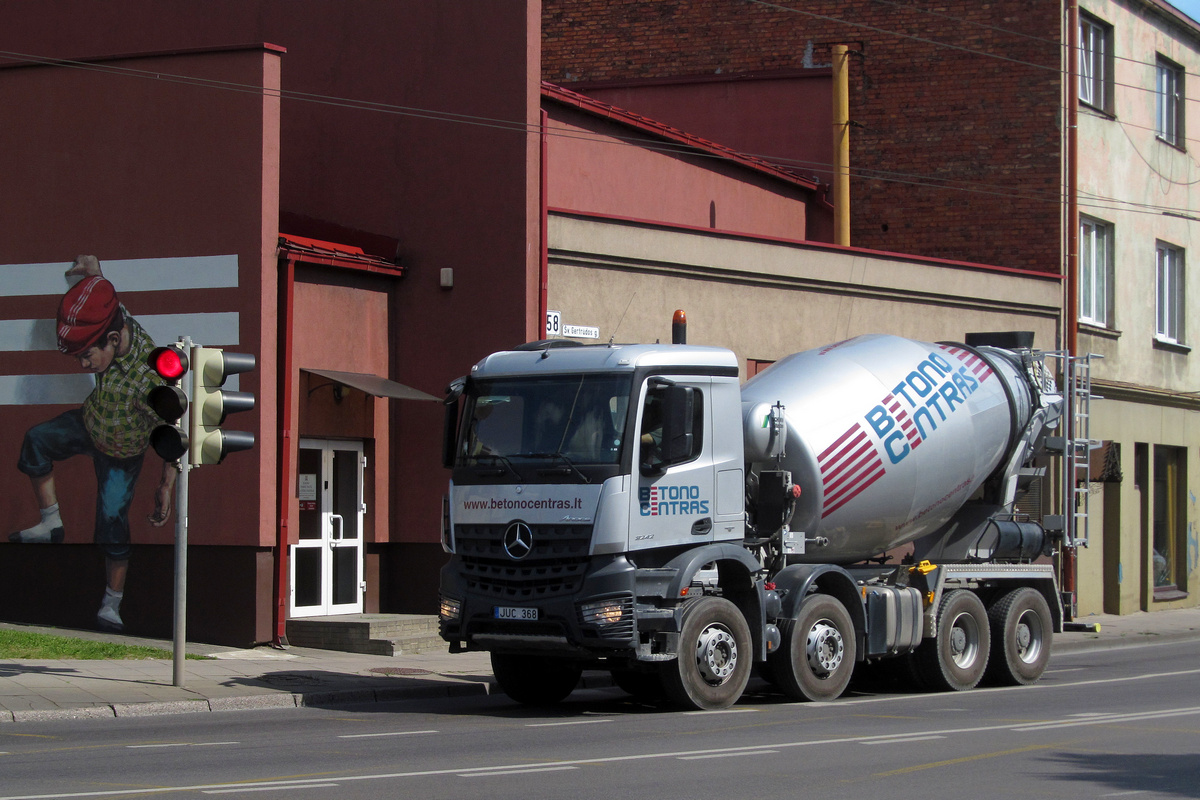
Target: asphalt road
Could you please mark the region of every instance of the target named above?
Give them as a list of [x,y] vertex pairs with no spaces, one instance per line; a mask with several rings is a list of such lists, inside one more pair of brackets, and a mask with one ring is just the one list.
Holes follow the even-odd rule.
[[1200,641],[1057,656],[1037,686],[941,694],[901,693],[889,684],[861,685],[837,702],[822,704],[790,703],[775,695],[752,693],[727,711],[684,713],[635,703],[615,689],[582,690],[551,711],[524,710],[501,695],[324,709],[228,712],[162,717],[23,724],[0,732],[0,798],[196,797],[209,796],[336,798],[630,798],[744,797],[748,794],[812,798],[1098,798],[1103,797],[1200,798]]

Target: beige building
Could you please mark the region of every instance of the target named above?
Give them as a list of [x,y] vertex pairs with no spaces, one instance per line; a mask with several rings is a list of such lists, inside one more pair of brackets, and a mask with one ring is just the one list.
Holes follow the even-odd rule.
[[1094,392],[1105,399],[1092,403],[1091,437],[1113,443],[1092,458],[1090,544],[1080,555],[1080,613],[1127,613],[1196,605],[1200,597],[1200,510],[1197,506],[1200,483],[1200,370],[1192,350],[1197,332],[1192,311],[1200,294],[1200,273],[1187,262],[1199,249],[1200,167],[1195,159],[1193,131],[1200,131],[1195,77],[1200,70],[1200,28],[1164,3],[1135,0],[1083,0],[1079,14],[1078,146],[1078,352],[1103,356],[1092,367]]

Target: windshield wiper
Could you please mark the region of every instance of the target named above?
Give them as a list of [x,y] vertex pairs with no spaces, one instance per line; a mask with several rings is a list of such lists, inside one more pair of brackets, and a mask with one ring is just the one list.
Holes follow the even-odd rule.
[[524,480],[522,476],[513,466],[509,459],[503,455],[495,452],[484,452],[474,456],[476,463],[484,459],[489,459],[494,463],[502,464],[505,469],[500,469],[489,470],[484,474],[499,475],[503,475],[506,470],[516,477],[520,480]]
[[522,454],[522,457],[534,459],[540,458],[561,460],[565,465],[565,467],[549,469],[537,469],[538,474],[547,474],[551,472],[557,472],[561,474],[568,474],[573,471],[584,483],[591,483],[590,479],[580,470],[570,458],[560,452],[549,453],[548,451],[543,453],[534,453]]

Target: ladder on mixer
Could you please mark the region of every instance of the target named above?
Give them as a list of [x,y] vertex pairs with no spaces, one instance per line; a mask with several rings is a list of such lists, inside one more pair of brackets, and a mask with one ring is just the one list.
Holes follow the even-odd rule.
[[1064,354],[1061,360],[1063,376],[1065,439],[1064,455],[1061,462],[1064,527],[1064,545],[1068,547],[1087,547],[1090,494],[1090,452],[1099,446],[1099,442],[1093,442],[1090,437],[1090,407],[1093,397],[1091,389],[1091,360],[1102,356],[1091,354],[1073,357]]

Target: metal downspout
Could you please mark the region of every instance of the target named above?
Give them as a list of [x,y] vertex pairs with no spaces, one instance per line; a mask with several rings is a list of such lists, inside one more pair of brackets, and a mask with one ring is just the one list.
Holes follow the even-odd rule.
[[[1067,0],[1067,34],[1065,38],[1070,46],[1066,49],[1067,65],[1067,103],[1066,204],[1067,248],[1064,307],[1065,348],[1070,358],[1078,355],[1078,284],[1079,260],[1078,160],[1079,62],[1080,45],[1079,36],[1079,9],[1077,0]],[[1068,602],[1065,611],[1068,620],[1075,619],[1077,608],[1077,549],[1073,543],[1065,547],[1061,561],[1063,590]],[[1072,444],[1076,435],[1074,409],[1075,397],[1069,398],[1070,410],[1065,416],[1066,440]],[[1067,476],[1065,483],[1060,489],[1070,499],[1067,511],[1073,514],[1075,510],[1074,474]]]
[[833,189],[834,235],[835,245],[850,246],[849,130],[848,69],[848,56],[849,48],[845,45],[832,45],[832,137],[834,164]]
[[286,279],[281,289],[283,312],[280,328],[283,340],[280,345],[282,363],[279,378],[279,395],[281,399],[280,450],[277,493],[279,522],[275,556],[276,572],[275,634],[273,644],[278,647],[287,646],[286,629],[287,603],[289,584],[288,550],[290,529],[292,440],[293,362],[293,331],[295,264],[294,256],[289,253],[286,257]]
[[542,108],[540,120],[539,180],[540,202],[540,226],[539,243],[540,251],[538,311],[539,315],[538,327],[535,332],[535,338],[544,338],[545,334],[548,309],[548,179],[547,175],[548,157],[548,112]]

